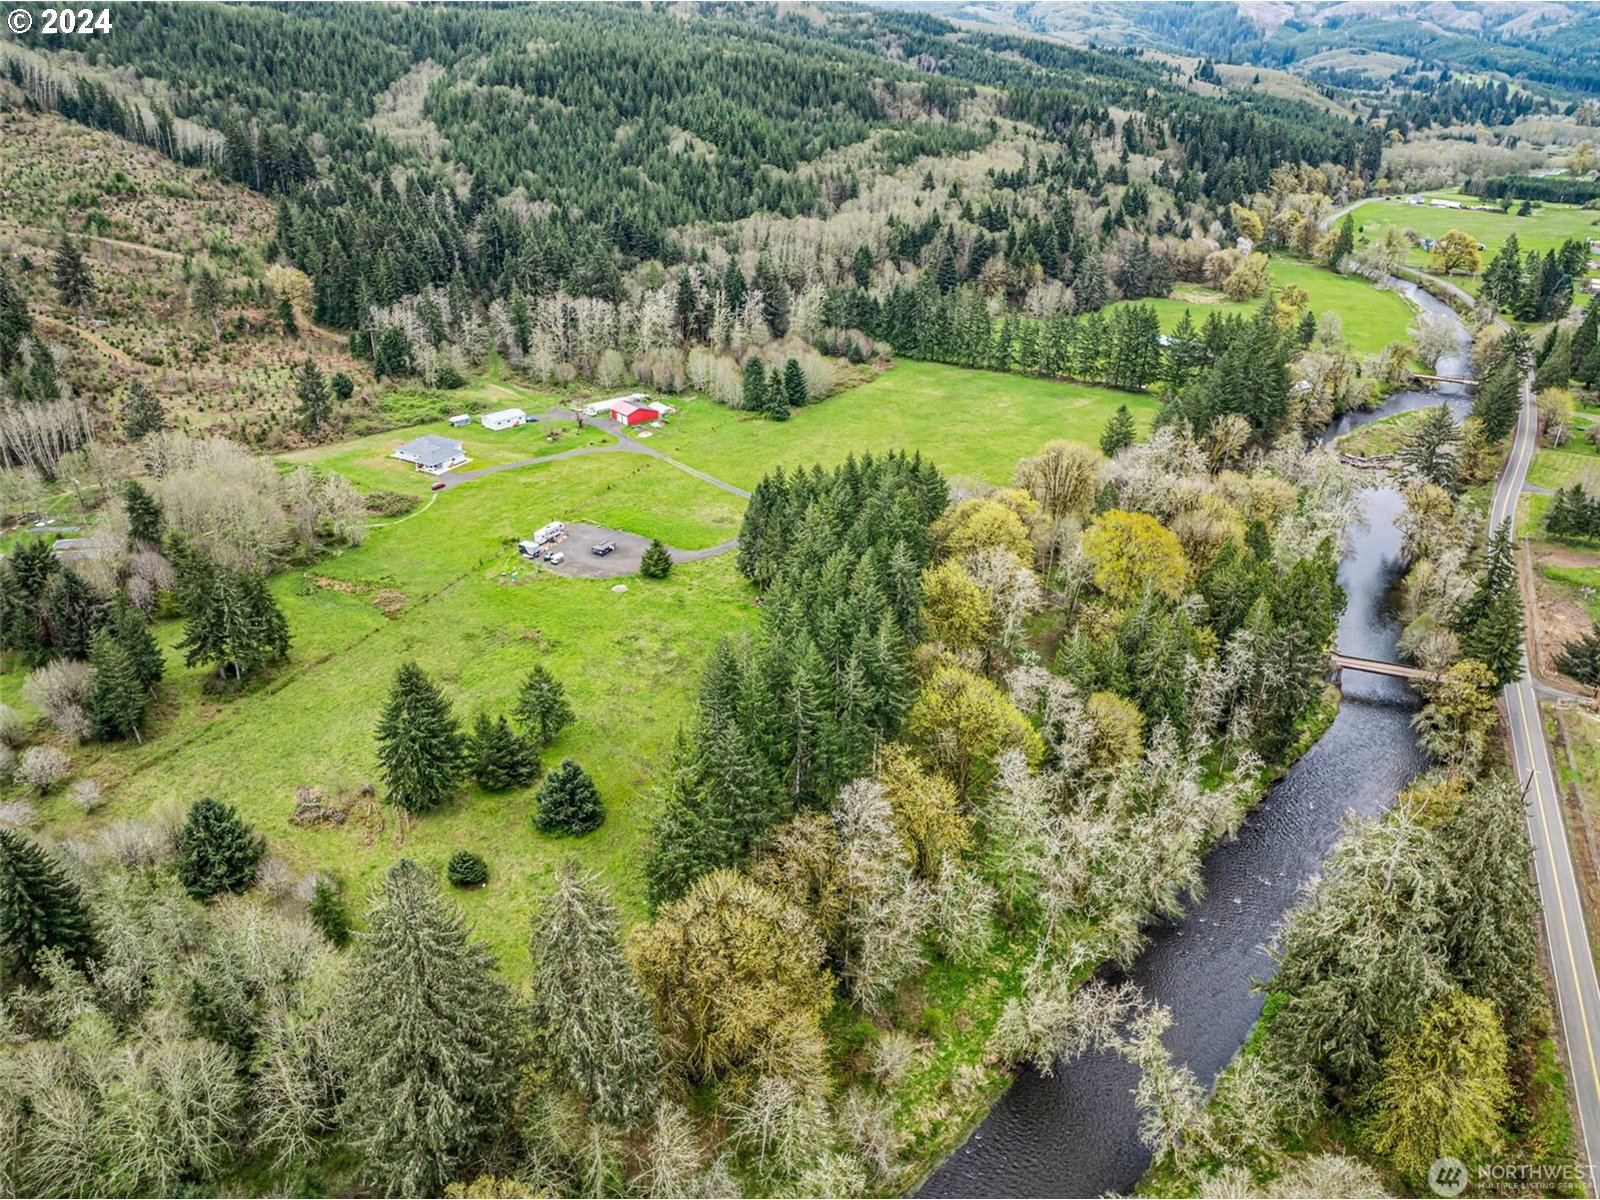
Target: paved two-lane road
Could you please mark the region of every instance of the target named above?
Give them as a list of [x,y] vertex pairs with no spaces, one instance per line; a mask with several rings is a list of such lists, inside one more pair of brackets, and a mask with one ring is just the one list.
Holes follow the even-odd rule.
[[[1528,660],[1524,652],[1520,677],[1502,690],[1517,779],[1525,785],[1529,828],[1562,1030],[1576,1103],[1575,1122],[1581,1145],[1574,1150],[1585,1171],[1586,1190],[1593,1191],[1590,1172],[1600,1157],[1600,992],[1573,858],[1563,820],[1559,783],[1552,764]],[[1514,515],[1538,441],[1538,415],[1531,387],[1525,382],[1522,408],[1513,439],[1511,454],[1491,504],[1490,531]]]

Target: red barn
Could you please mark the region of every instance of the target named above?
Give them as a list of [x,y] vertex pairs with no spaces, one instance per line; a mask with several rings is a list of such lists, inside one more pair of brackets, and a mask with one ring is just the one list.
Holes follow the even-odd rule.
[[614,403],[610,410],[610,417],[619,423],[630,426],[657,420],[661,415],[658,409],[623,400]]

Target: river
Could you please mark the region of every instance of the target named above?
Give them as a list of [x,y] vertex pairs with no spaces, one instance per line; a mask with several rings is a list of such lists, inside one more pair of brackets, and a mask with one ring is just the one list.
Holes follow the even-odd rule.
[[[1254,985],[1271,977],[1274,965],[1264,948],[1340,836],[1346,817],[1380,812],[1426,763],[1409,726],[1419,700],[1399,679],[1346,672],[1341,708],[1325,734],[1289,770],[1245,821],[1237,837],[1214,847],[1203,864],[1204,895],[1181,919],[1152,928],[1149,945],[1125,974],[1150,998],[1168,1007],[1174,1020],[1164,1039],[1174,1057],[1208,1085],[1226,1067],[1256,1022],[1265,997]],[[1027,1066],[978,1128],[922,1185],[920,1196],[1091,1196],[1130,1192],[1151,1164],[1140,1138],[1133,1096],[1138,1071],[1116,1055],[1091,1053],[1046,1076]],[[1364,527],[1353,531],[1338,577],[1348,602],[1335,639],[1340,652],[1393,662],[1400,628],[1389,600],[1398,573],[1400,493],[1385,485],[1363,494]],[[1377,412],[1346,414],[1323,435],[1326,442],[1378,418],[1447,401],[1459,412],[1468,403],[1459,385],[1442,385],[1438,391],[1396,393]],[[1466,375],[1466,332],[1448,307],[1407,282],[1390,282],[1424,311],[1456,320],[1461,353],[1441,359],[1437,374]]]

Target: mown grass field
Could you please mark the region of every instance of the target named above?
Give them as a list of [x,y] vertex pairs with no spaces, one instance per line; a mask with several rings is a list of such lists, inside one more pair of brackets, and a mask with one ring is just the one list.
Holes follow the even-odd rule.
[[1383,418],[1365,425],[1338,439],[1337,448],[1341,454],[1372,458],[1396,455],[1410,435],[1426,418],[1428,410],[1416,410]]
[[1046,441],[1063,438],[1095,445],[1117,405],[1127,404],[1143,434],[1158,409],[1155,398],[1145,394],[903,360],[892,369],[867,384],[795,411],[789,421],[780,423],[726,409],[706,399],[689,400],[663,430],[653,431],[649,446],[747,490],[774,466],[830,465],[866,451],[919,450],[946,474],[1008,484],[1018,459],[1037,451]]
[[541,421],[502,431],[489,431],[477,422],[459,429],[437,420],[410,427],[283,455],[283,461],[309,465],[343,474],[363,490],[386,490],[427,495],[438,478],[419,471],[413,465],[391,457],[395,448],[423,434],[434,434],[460,441],[470,461],[457,470],[466,471],[612,443],[615,439],[592,427],[579,431],[573,421]]
[[1536,487],[1553,488],[1564,487],[1589,477],[1600,478],[1600,454],[1586,437],[1575,437],[1559,449],[1542,448],[1537,452],[1528,472],[1528,483]]
[[[1372,200],[1353,210],[1357,231],[1357,247],[1381,238],[1388,227],[1435,239],[1456,228],[1484,244],[1483,260],[1485,266],[1511,233],[1516,233],[1521,252],[1556,250],[1568,238],[1600,239],[1600,213],[1571,205],[1546,204],[1535,207],[1527,217],[1517,217],[1515,203],[1509,213],[1441,209],[1425,205],[1409,205],[1397,200]],[[1464,204],[1484,203],[1483,199],[1449,191],[1426,193],[1429,198],[1453,199]],[[1414,246],[1406,257],[1407,264],[1423,270],[1429,266],[1430,254]],[[1476,295],[1480,276],[1454,276],[1451,282]]]
[[[1345,276],[1313,264],[1274,255],[1271,266],[1272,286],[1278,290],[1292,285],[1302,288],[1308,294],[1310,307],[1317,315],[1332,310],[1340,315],[1346,339],[1357,352],[1372,353],[1397,340],[1405,340],[1407,327],[1416,312],[1404,298],[1393,292],[1376,289],[1363,279]],[[1171,297],[1137,302],[1154,306],[1164,332],[1175,330],[1187,309],[1198,328],[1211,313],[1251,315],[1260,308],[1262,298],[1238,303],[1230,300],[1219,290],[1195,284],[1178,283]]]
[[[601,872],[633,920],[644,911],[637,856],[652,815],[647,784],[658,773],[679,723],[692,713],[700,666],[716,639],[753,623],[757,612],[730,555],[677,567],[665,582],[630,579],[621,594],[608,582],[554,577],[518,561],[513,542],[553,516],[618,526],[684,546],[708,546],[735,536],[743,508],[738,499],[642,455],[603,454],[500,474],[440,494],[424,512],[371,534],[365,546],[276,578],[272,585],[294,632],[291,661],[245,693],[221,699],[205,692],[206,669],[187,669],[169,650],[169,676],[143,745],[75,748],[75,774],[100,780],[109,800],[92,818],[84,818],[60,792],[43,800],[39,812],[60,837],[84,835],[113,821],[209,795],[234,804],[296,871],[337,871],[359,896],[394,858],[405,853],[440,868],[455,849],[475,849],[490,862],[490,884],[460,899],[514,974],[520,974],[528,909],[563,854],[576,853]],[[487,795],[470,786],[456,803],[401,830],[395,810],[383,806],[380,825],[354,818],[343,827],[296,828],[289,820],[301,785],[349,797],[378,782],[373,729],[395,668],[413,658],[446,688],[464,725],[480,710],[496,714],[510,707],[525,671],[542,661],[565,685],[579,718],[545,755],[547,767],[570,755],[593,774],[608,808],[602,829],[579,841],[544,837],[531,827],[531,791]],[[178,622],[168,622],[157,633],[170,649],[182,635]],[[15,702],[21,673],[11,674],[0,693]]]

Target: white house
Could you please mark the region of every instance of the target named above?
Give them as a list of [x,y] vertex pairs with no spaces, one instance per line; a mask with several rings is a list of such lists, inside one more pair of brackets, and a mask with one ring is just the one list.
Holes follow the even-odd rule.
[[523,425],[527,422],[527,414],[519,408],[512,408],[484,414],[480,419],[482,425],[489,430],[499,431]]
[[1429,202],[1430,206],[1438,208],[1449,209],[1460,209],[1463,207],[1461,202],[1442,198],[1432,198]]
[[461,442],[435,434],[426,434],[404,444],[394,452],[393,457],[414,464],[419,471],[435,475],[440,475],[469,461],[463,450]]

